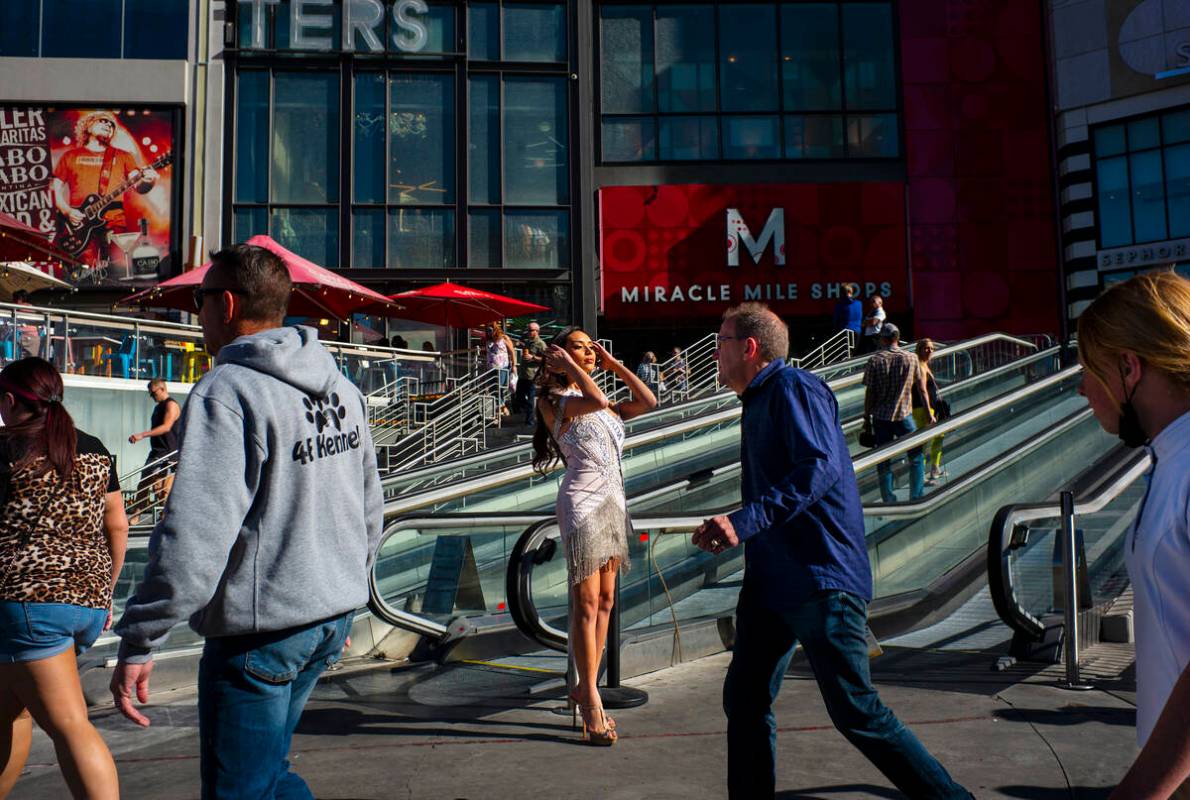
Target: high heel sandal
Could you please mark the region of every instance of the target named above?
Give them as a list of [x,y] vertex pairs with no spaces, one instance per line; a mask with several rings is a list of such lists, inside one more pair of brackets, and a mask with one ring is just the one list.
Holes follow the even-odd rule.
[[[582,717],[582,740],[593,746],[611,746],[617,741],[618,737],[614,730],[610,726],[601,706],[590,706],[576,705]],[[593,717],[597,713],[603,724],[603,731],[593,730],[588,723],[588,713]]]
[[[581,702],[577,695],[572,692],[567,697],[569,706],[572,711],[572,727],[578,728],[577,718],[578,708],[581,707]],[[604,711],[603,715],[608,729],[614,732],[617,728],[616,721]]]

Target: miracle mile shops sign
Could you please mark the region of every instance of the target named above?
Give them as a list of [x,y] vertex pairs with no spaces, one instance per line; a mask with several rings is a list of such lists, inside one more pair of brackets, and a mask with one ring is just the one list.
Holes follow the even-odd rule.
[[829,317],[846,284],[858,285],[860,298],[881,295],[890,313],[908,311],[908,283],[904,188],[899,182],[811,184],[626,186],[600,188],[602,314],[608,321],[677,321],[714,320],[729,306],[747,301],[764,301],[780,315]]

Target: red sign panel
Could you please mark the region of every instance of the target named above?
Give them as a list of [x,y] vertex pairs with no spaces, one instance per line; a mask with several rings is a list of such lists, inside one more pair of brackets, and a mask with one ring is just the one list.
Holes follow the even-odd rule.
[[716,317],[731,305],[752,300],[765,302],[781,315],[829,315],[845,283],[857,284],[863,297],[880,294],[890,312],[908,310],[904,187],[897,182],[865,183],[737,185],[683,185],[607,187],[600,190],[602,313],[608,321],[685,320]]

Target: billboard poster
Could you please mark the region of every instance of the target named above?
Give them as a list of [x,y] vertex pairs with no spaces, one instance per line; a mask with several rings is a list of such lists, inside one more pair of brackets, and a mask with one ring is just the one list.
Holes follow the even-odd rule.
[[176,254],[174,163],[179,115],[177,111],[126,107],[73,107],[0,104],[0,211],[42,231],[55,246],[78,261],[57,270],[55,275],[79,287],[146,285],[172,274],[172,254]]
[[714,320],[728,307],[746,301],[763,301],[780,314],[830,317],[834,305],[849,283],[863,299],[879,294],[890,312],[909,310],[906,211],[903,184],[892,182],[845,183],[801,184],[618,186],[600,188],[600,253],[602,314],[608,321],[665,324]]

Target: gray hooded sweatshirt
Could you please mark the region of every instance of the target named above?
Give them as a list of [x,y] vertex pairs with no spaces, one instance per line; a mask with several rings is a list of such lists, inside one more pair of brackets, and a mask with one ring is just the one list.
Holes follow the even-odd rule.
[[312,328],[288,326],[240,337],[220,350],[216,366],[192,389],[181,418],[180,451],[176,475],[163,518],[150,537],[148,568],[114,631],[121,637],[121,659],[141,663],[164,642],[170,629],[185,618],[202,637],[214,637],[275,631],[326,619],[367,605],[369,568],[383,525],[383,497],[363,396],[341,373]]

